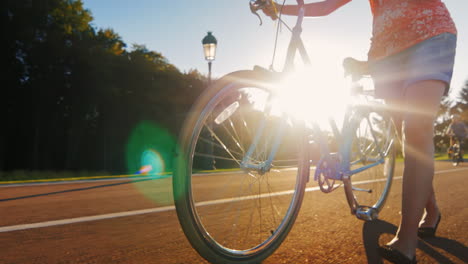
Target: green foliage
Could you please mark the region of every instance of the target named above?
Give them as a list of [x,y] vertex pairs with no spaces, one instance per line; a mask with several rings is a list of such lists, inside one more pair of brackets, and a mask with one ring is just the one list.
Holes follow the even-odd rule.
[[[458,95],[452,100],[446,98],[442,101],[441,108],[440,108],[438,121],[435,126],[435,131],[434,142],[436,147],[436,151],[445,151],[449,146],[449,137],[445,134],[446,130],[449,125],[451,121],[450,116],[454,114],[459,114],[464,122],[468,125],[468,80],[467,80]],[[467,144],[465,144],[465,148],[468,150]]]
[[84,8],[81,0],[8,0],[1,8],[1,17],[5,27],[1,65],[6,70],[2,71],[3,92],[1,105],[5,123],[0,133],[0,170],[104,170],[120,173],[126,171],[126,145],[132,132],[141,121],[148,120],[167,131],[175,138],[185,115],[193,101],[204,87],[204,77],[194,70],[183,74],[160,53],[148,50],[144,45],[134,45],[129,51],[119,35],[111,29],[96,29],[91,26],[92,13]]
[[456,98],[455,104],[451,112],[460,114],[462,120],[468,121],[468,80],[466,80],[466,81],[460,92]]

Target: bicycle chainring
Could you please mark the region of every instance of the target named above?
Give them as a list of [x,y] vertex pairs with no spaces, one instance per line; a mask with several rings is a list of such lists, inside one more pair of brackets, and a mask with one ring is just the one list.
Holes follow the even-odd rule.
[[339,165],[339,162],[337,158],[331,157],[333,158],[327,158],[320,160],[316,167],[316,170],[313,178],[317,181],[321,191],[325,193],[329,193],[340,187],[335,184],[336,182]]

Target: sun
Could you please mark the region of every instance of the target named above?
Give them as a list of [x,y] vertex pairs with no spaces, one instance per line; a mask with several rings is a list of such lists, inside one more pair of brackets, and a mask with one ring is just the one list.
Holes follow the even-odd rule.
[[343,119],[347,106],[350,101],[349,80],[343,77],[342,70],[333,72],[325,70],[328,68],[312,67],[306,67],[288,75],[282,81],[277,89],[277,104],[280,109],[295,118],[319,125],[324,128],[328,126],[329,119],[332,118],[340,125]]

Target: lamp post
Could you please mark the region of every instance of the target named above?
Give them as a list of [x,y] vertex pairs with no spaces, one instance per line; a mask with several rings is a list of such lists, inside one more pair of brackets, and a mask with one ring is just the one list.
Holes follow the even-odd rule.
[[217,42],[216,38],[211,34],[213,33],[209,31],[202,41],[204,52],[205,59],[208,61],[208,71],[209,69],[208,76],[208,81],[210,84],[211,80],[211,69],[212,63],[215,59],[216,53]]
[[[212,84],[211,83],[211,70],[212,62],[215,58],[216,54],[217,41],[210,31],[209,31],[202,41],[204,52],[205,60],[209,61],[208,62],[208,85]],[[213,155],[214,150],[213,146],[214,142],[214,139],[211,131],[208,131],[209,135],[210,142],[207,150],[208,154],[211,158],[207,159],[206,169],[212,170],[216,169],[215,164],[216,162]],[[208,119],[208,124],[209,130],[212,130],[212,122],[211,115]]]

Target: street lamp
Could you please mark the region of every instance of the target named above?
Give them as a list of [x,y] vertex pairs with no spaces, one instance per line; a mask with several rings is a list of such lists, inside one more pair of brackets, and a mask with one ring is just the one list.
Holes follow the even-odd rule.
[[[212,32],[208,31],[207,35],[203,38],[202,42],[203,46],[205,59],[208,61],[208,85],[212,84],[211,83],[211,68],[212,62],[215,58],[216,54],[217,39],[212,35]],[[207,158],[206,163],[206,169],[212,170],[216,169],[215,164],[216,162],[213,156],[214,152],[213,146],[214,142],[214,139],[211,131],[208,131],[210,140],[210,142],[208,145],[208,153],[211,158]],[[212,130],[212,122],[210,117],[207,124],[210,130]]]
[[209,84],[211,81],[211,69],[212,61],[215,60],[216,52],[217,42],[216,38],[212,35],[212,32],[208,31],[207,35],[203,38],[202,42],[204,51],[205,58],[208,62],[208,70],[209,70],[208,74],[208,78]]

